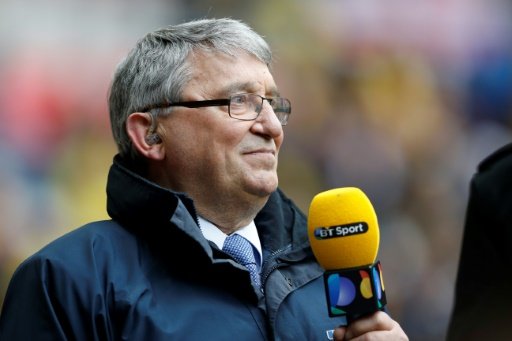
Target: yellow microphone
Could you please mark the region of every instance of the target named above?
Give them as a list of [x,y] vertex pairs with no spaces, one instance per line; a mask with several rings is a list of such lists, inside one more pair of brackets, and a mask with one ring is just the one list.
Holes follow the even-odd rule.
[[353,187],[346,187],[329,190],[318,194],[314,197],[309,208],[308,221],[308,234],[312,250],[319,264],[325,269],[324,280],[329,316],[346,316],[348,322],[366,314],[385,309],[386,300],[380,262],[376,261],[380,239],[380,233],[376,213],[369,199],[360,189]]

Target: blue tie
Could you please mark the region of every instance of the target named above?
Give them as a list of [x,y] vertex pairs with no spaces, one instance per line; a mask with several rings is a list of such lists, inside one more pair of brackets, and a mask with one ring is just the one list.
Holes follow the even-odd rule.
[[232,234],[225,239],[224,244],[222,250],[231,256],[240,264],[244,266],[249,270],[252,282],[258,287],[262,286],[261,285],[261,280],[251,243],[243,237],[237,234]]

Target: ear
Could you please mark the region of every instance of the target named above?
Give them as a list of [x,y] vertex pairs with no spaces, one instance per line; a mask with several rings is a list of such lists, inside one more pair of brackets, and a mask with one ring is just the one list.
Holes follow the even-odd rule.
[[129,136],[135,149],[142,155],[149,159],[158,160],[162,160],[165,155],[164,145],[161,140],[156,131],[157,124],[153,120],[153,116],[148,113],[143,113],[137,112],[129,115],[126,122],[127,133]]

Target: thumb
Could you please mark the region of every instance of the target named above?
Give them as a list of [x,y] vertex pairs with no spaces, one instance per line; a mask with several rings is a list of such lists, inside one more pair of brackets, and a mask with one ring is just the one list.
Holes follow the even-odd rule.
[[339,341],[343,341],[345,338],[346,331],[346,327],[340,327],[342,326],[335,328],[334,331],[333,336],[333,340]]

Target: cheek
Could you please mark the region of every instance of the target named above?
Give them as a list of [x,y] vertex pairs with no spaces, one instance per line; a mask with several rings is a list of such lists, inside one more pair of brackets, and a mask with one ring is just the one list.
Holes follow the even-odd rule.
[[208,174],[212,174],[216,172],[229,172],[231,167],[235,167],[240,162],[240,149],[248,130],[244,121],[233,121],[231,118],[222,116],[225,113],[213,112],[208,112],[203,115],[200,113],[194,113],[198,115],[196,120],[179,121],[169,126],[167,143],[169,150],[168,156],[176,158],[176,162],[178,162],[191,171],[196,173],[200,172]]
[[187,172],[196,171],[201,167],[200,163],[204,160],[205,156],[204,147],[206,139],[193,133],[193,131],[188,129],[184,129],[180,131],[169,131],[165,143],[167,163],[171,171],[176,171],[186,175]]
[[202,137],[194,137],[193,146],[190,146],[189,155],[184,156],[189,159],[194,158],[188,162],[190,162],[201,168],[201,172],[214,176],[218,173],[220,177],[224,174],[231,174],[239,168],[240,161],[240,154],[238,151],[238,140],[234,139],[232,140],[228,139],[225,135],[223,139]]

